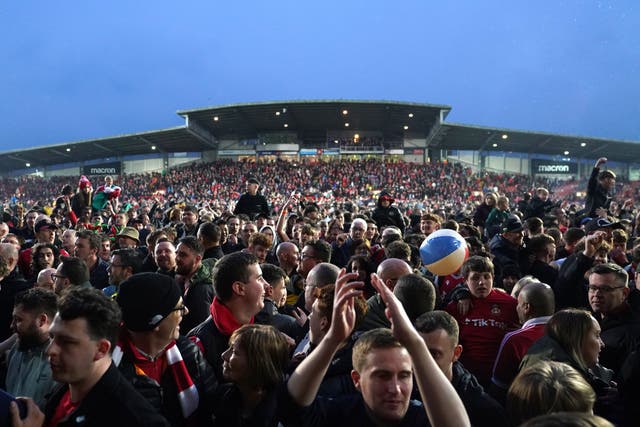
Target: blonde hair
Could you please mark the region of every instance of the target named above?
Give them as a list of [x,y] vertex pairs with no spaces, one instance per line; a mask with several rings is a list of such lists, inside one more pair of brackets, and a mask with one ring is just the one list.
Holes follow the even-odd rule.
[[532,366],[528,367],[519,373],[509,388],[507,396],[507,411],[512,425],[519,425],[529,419],[540,415],[558,412],[576,412],[591,413],[596,399],[595,391],[577,370],[566,364],[552,361],[542,361]]
[[582,349],[583,343],[588,334],[594,326],[594,319],[590,313],[585,310],[569,308],[557,312],[551,317],[546,325],[546,334],[557,342],[581,369],[586,371],[588,368],[582,354]]

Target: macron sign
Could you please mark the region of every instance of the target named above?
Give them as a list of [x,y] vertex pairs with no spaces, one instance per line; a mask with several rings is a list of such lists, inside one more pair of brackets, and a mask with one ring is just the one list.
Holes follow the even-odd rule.
[[107,163],[88,166],[83,166],[83,175],[121,175],[121,162],[110,162],[112,163]]
[[536,159],[532,159],[531,162],[532,174],[577,174],[578,170],[576,163],[565,162],[549,161]]

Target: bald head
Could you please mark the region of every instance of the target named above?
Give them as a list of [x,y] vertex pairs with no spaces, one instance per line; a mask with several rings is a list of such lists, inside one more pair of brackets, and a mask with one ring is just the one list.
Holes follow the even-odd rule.
[[328,263],[320,263],[313,267],[310,271],[307,277],[306,282],[307,286],[319,287],[323,287],[330,284],[335,284],[338,275],[340,271],[338,267],[332,264]]
[[555,310],[555,298],[553,290],[549,285],[538,282],[526,284],[520,292],[518,298],[520,306],[520,302],[528,304],[528,316],[524,316],[530,318],[546,316],[550,316],[554,314]]
[[305,308],[307,312],[311,312],[313,304],[316,298],[315,289],[324,287],[325,286],[335,284],[340,270],[336,265],[324,262],[316,265],[310,270],[305,281],[305,288],[304,292],[305,304]]
[[294,268],[298,265],[299,257],[300,252],[298,248],[294,243],[290,242],[281,242],[277,247],[276,252],[276,256],[281,267],[287,271]]
[[411,268],[407,262],[396,258],[389,258],[380,263],[377,270],[377,274],[389,289],[393,290],[398,279],[413,272]]
[[39,272],[37,278],[36,283],[36,287],[44,288],[53,291],[54,284],[54,280],[52,275],[56,273],[56,268],[45,268]]

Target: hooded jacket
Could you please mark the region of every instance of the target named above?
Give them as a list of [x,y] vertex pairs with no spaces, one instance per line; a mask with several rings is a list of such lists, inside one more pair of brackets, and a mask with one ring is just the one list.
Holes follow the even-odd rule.
[[[392,197],[388,191],[382,191],[378,197],[377,206],[372,213],[372,217],[379,229],[389,226],[396,226],[404,233],[405,224],[403,216],[397,208],[391,205],[396,201]],[[389,207],[383,207],[381,204],[383,197],[391,198]]]

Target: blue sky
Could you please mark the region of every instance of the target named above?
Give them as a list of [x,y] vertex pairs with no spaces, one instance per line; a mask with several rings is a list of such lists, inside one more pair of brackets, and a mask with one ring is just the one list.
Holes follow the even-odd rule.
[[184,124],[174,111],[229,103],[295,99],[382,99],[452,105],[453,109],[447,120],[452,122],[640,141],[640,10],[636,0],[616,1],[429,1],[233,1],[84,1],[50,2],[25,0],[0,4],[0,151],[164,128]]

